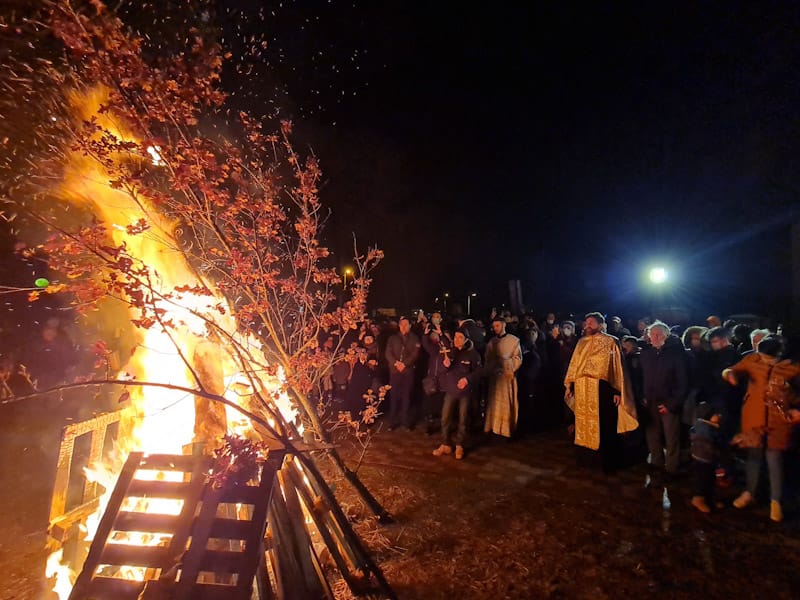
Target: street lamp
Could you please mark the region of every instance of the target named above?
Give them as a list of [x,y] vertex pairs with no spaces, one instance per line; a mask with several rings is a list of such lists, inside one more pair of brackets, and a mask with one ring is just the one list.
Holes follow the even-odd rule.
[[449,297],[449,292],[445,292],[444,295],[444,299],[443,301],[444,305],[444,309],[445,315],[447,312],[447,300]]
[[348,267],[344,269],[343,274],[344,276],[343,287],[346,288],[347,277],[353,275],[353,269],[349,267]]
[[650,270],[649,274],[649,278],[651,282],[655,285],[660,285],[666,282],[668,278],[668,273],[665,268],[661,267],[655,267]]
[[471,316],[471,302],[472,298],[476,297],[478,293],[472,293],[467,295],[467,317]]

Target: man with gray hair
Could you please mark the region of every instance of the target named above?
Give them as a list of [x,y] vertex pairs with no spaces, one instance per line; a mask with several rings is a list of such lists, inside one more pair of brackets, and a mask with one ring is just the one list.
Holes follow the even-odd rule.
[[677,337],[671,335],[667,324],[657,321],[647,328],[651,344],[642,350],[640,360],[643,379],[643,399],[648,415],[646,433],[651,465],[655,467],[665,467],[667,474],[675,474],[678,470],[680,458],[680,426],[683,404],[688,392],[688,376],[687,361],[683,345]]
[[741,354],[744,356],[754,353],[758,347],[758,344],[766,337],[773,334],[767,329],[754,329],[750,334],[751,349]]

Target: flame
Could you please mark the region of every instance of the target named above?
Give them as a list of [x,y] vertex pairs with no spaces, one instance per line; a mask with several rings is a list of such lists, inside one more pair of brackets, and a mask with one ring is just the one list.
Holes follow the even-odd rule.
[[[109,234],[117,245],[124,244],[131,255],[143,261],[158,277],[156,285],[165,293],[179,286],[203,285],[213,290],[188,264],[175,239],[175,224],[161,214],[141,196],[136,199],[109,184],[109,175],[92,159],[73,150],[66,161],[64,176],[57,195],[73,205],[88,207],[100,221],[108,224]],[[181,454],[194,437],[195,414],[194,395],[185,392],[162,389],[155,391],[133,386],[129,390],[131,402],[120,425],[120,436],[113,456],[106,462],[86,469],[86,477],[101,484],[106,490],[97,511],[86,523],[86,542],[92,540],[122,465],[130,452]],[[168,332],[156,326],[141,332],[137,350],[122,371],[133,375],[137,380],[164,383],[189,388],[197,387],[177,349],[189,358],[205,342],[206,319],[212,319],[233,334],[237,331],[229,310],[221,316],[215,305],[227,302],[223,296],[201,297],[186,293],[177,305],[161,301],[159,307],[166,311],[166,318],[185,325]],[[72,95],[71,102],[76,119],[96,118],[98,124],[122,140],[136,141],[133,135],[120,126],[109,113],[99,114],[98,109],[108,98],[101,88],[87,93]],[[61,562],[63,553],[59,550],[48,559],[47,574],[56,577],[55,590],[61,600],[68,599],[74,575]],[[168,514],[179,514],[182,500],[138,498],[125,505],[123,510]],[[234,362],[223,358],[223,383],[226,397],[237,403],[242,391],[251,387],[247,378],[237,371]],[[136,532],[117,532],[109,542],[144,545],[162,545],[168,537]],[[252,428],[249,421],[232,408],[226,407],[229,431],[241,434]],[[276,395],[275,404],[288,423],[293,421],[297,413],[288,396],[282,393]],[[118,567],[114,576],[143,581],[145,570],[132,567]],[[165,479],[181,477],[182,473],[137,471],[135,477],[141,479]],[[150,146],[145,149],[156,169],[164,164],[160,147]],[[280,372],[277,378],[263,377],[262,384],[269,390],[279,390],[284,375]],[[145,218],[151,229],[143,233],[131,234],[127,225],[136,223]],[[235,333],[250,350],[259,354],[257,342]]]

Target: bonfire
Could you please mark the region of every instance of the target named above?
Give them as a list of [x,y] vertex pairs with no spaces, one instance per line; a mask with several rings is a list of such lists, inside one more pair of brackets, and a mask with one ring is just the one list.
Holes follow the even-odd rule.
[[[77,432],[96,430],[81,506],[67,507],[65,481],[58,481],[51,518],[58,546],[47,566],[61,600],[87,593],[71,589],[99,577],[138,583],[110,589],[156,597],[193,597],[144,585],[153,581],[178,585],[190,570],[193,550],[188,540],[203,523],[201,506],[215,498],[228,521],[263,521],[256,537],[223,540],[210,550],[256,556],[261,585],[283,593],[293,585],[325,592],[323,547],[327,545],[331,563],[356,591],[373,585],[391,595],[378,569],[362,549],[314,462],[325,455],[356,485],[377,514],[383,511],[339,458],[326,430],[322,383],[336,355],[319,347],[322,335],[344,336],[364,317],[371,272],[382,256],[376,248],[356,254],[346,302],[336,307],[337,294],[343,284],[319,238],[325,214],[316,192],[320,171],[315,157],[302,157],[291,146],[292,125],[285,121],[272,130],[264,120],[233,110],[219,83],[226,55],[207,26],[188,26],[184,44],[169,54],[152,53],[145,38],[127,29],[119,17],[98,1],[78,5],[61,0],[15,24],[18,35],[30,29],[46,51],[27,64],[29,94],[48,92],[38,100],[51,109],[36,133],[44,141],[35,160],[28,160],[20,185],[4,190],[7,212],[46,231],[42,238],[18,249],[27,257],[46,260],[52,273],[45,286],[30,292],[31,302],[47,295],[63,294],[81,317],[107,338],[97,342],[95,371],[58,389],[102,389],[108,411],[84,426],[66,430],[59,477],[68,479]],[[211,571],[196,579],[247,591],[253,583]],[[289,568],[277,540],[307,557]],[[208,134],[207,124],[225,117],[226,135]],[[136,547],[181,550],[175,555],[134,552]],[[112,421],[119,423],[109,452],[104,435]],[[152,526],[144,532],[118,525],[125,520]],[[368,424],[378,415],[373,401],[362,417]],[[118,556],[118,564],[91,563],[98,556]],[[238,492],[253,502],[232,501]]]

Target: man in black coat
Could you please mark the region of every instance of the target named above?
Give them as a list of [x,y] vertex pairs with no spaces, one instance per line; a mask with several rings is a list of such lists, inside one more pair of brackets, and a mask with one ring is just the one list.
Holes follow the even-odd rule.
[[411,406],[411,400],[414,387],[414,381],[415,365],[420,354],[421,344],[420,340],[411,330],[411,324],[408,318],[402,316],[399,322],[399,332],[395,334],[388,340],[386,354],[390,375],[390,430],[394,429],[401,424],[410,429],[414,423],[414,416]]
[[[680,460],[680,427],[683,404],[688,392],[688,382],[687,363],[683,346],[678,338],[670,335],[669,328],[661,322],[657,322],[647,327],[651,344],[642,350],[640,359],[643,381],[643,399],[649,418],[646,430],[647,442],[651,457],[651,465],[664,468],[669,475],[677,472]],[[666,447],[666,462],[664,451]]]

